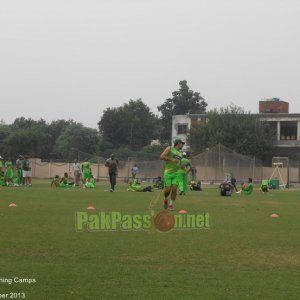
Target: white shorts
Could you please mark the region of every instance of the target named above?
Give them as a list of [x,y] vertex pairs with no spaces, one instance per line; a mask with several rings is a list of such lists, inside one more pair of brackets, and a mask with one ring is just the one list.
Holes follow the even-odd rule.
[[31,171],[24,171],[23,169],[23,177],[26,178],[31,177]]

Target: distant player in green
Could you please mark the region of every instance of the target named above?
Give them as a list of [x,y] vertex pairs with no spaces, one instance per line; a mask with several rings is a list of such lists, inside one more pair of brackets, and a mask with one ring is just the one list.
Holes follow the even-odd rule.
[[245,182],[242,186],[242,189],[239,191],[235,193],[241,193],[241,192],[246,195],[248,195],[252,194],[254,187],[252,182],[252,178],[248,178],[248,183],[246,184]]
[[83,186],[84,188],[87,181],[90,177],[91,173],[91,165],[88,159],[86,161],[82,163],[81,168],[82,172]]
[[29,157],[28,155],[25,155],[23,160],[22,161],[23,182],[23,185],[32,187],[31,186],[31,169]]
[[[160,158],[165,161],[164,174],[164,187],[165,185],[164,194],[164,209],[174,210],[173,206],[176,199],[177,194],[178,178],[178,171],[180,168],[180,161],[182,158],[182,154],[180,151],[185,143],[180,139],[176,139],[174,142],[174,146],[169,146],[161,153]],[[168,198],[171,193],[171,198],[169,202]]]
[[13,174],[14,176],[13,169],[13,165],[11,159],[9,158],[5,163],[6,172],[5,173],[5,178],[7,185],[12,185],[13,183]]
[[22,183],[23,176],[22,167],[22,162],[24,159],[25,158],[21,155],[19,155],[18,159],[16,161],[16,170],[17,172],[16,185],[21,185]]
[[87,180],[86,178],[86,182],[85,184],[86,188],[95,188],[95,182],[94,178],[92,174],[90,174],[90,176]]
[[4,177],[4,173],[2,170],[0,173],[0,186],[2,186],[6,187],[7,185]]
[[183,157],[180,162],[180,169],[178,170],[179,176],[178,178],[179,182],[179,189],[180,195],[186,194],[188,189],[188,174],[191,170],[191,161],[187,158],[187,154],[188,153],[184,152],[182,153]]
[[137,192],[152,192],[152,187],[150,186],[144,187],[139,183],[137,179],[133,179],[131,183],[130,184],[130,188],[126,190],[128,191]]
[[74,182],[69,182],[68,173],[66,172],[65,171],[64,176],[65,177],[61,178],[59,186],[62,187],[64,187],[69,188],[74,186]]
[[262,193],[268,192],[269,186],[269,180],[265,179],[263,179],[261,183],[260,189]]

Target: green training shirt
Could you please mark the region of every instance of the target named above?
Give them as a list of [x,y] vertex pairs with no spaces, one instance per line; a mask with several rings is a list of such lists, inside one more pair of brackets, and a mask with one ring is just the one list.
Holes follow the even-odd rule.
[[164,174],[174,173],[178,171],[180,168],[180,161],[182,157],[182,153],[175,148],[176,147],[171,147],[168,157],[171,159],[177,158],[176,159],[180,160],[176,163],[170,161],[166,161],[164,170]]
[[85,172],[90,172],[90,166],[91,168],[90,162],[83,162],[82,165],[82,171]]

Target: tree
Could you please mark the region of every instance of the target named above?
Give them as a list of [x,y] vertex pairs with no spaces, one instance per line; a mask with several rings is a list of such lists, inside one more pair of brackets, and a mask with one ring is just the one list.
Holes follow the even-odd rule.
[[148,106],[143,103],[141,99],[136,100],[131,100],[121,107],[115,108],[109,108],[105,110],[98,124],[100,132],[104,142],[109,143],[114,147],[117,148],[124,146],[131,150],[136,150],[150,143],[154,137],[157,119]]
[[2,156],[8,154],[6,147],[6,145],[5,141],[7,137],[8,137],[11,132],[11,128],[10,126],[5,124],[1,122],[0,127],[0,153]]
[[81,123],[72,123],[66,127],[58,138],[56,142],[54,150],[64,158],[69,160],[73,160],[74,158],[85,159],[93,155],[98,155],[99,137],[97,130],[83,126]]
[[214,110],[209,112],[207,116],[208,120],[207,124],[202,124],[192,128],[189,135],[189,142],[193,151],[196,152],[201,152],[208,148],[221,144],[239,153],[247,155],[254,155],[261,158],[267,153],[273,149],[274,134],[268,124],[260,121],[258,117],[246,112],[241,108],[231,104],[229,107],[221,108],[220,111]]
[[41,119],[39,121],[35,121],[31,119],[27,119],[23,117],[16,119],[13,124],[9,125],[9,134],[5,138],[3,142],[3,148],[6,155],[12,157],[16,157],[21,154],[27,154],[33,157],[37,157],[44,158],[48,156],[51,150],[52,146],[50,140],[50,134],[45,120]]
[[171,140],[172,124],[172,116],[174,115],[195,114],[205,113],[207,105],[204,98],[202,97],[199,92],[194,92],[190,90],[187,84],[187,81],[184,80],[179,82],[180,89],[172,93],[173,98],[168,98],[162,105],[158,106],[158,110],[160,111],[161,115],[160,122],[161,130],[160,139],[165,142]]

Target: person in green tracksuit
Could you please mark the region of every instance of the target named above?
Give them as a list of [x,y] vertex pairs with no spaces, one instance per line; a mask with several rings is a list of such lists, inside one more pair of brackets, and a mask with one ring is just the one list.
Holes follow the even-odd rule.
[[153,191],[151,186],[144,187],[139,183],[137,179],[133,179],[131,183],[130,184],[130,188],[126,190],[128,191],[137,192],[151,192]]
[[92,174],[90,174],[90,176],[86,181],[86,185],[85,183],[86,188],[95,188],[95,180]]
[[18,159],[16,161],[16,168],[17,174],[16,181],[16,185],[21,185],[23,180],[22,163],[22,162],[24,159],[25,158],[21,155],[19,155]]
[[178,178],[179,182],[179,186],[178,186],[180,194],[179,192],[179,196],[180,195],[186,194],[188,189],[188,174],[191,170],[191,162],[187,157],[187,153],[185,152],[182,153],[183,156],[180,162],[180,169],[178,170],[179,176]]
[[13,169],[13,165],[11,159],[9,158],[5,163],[6,172],[5,173],[5,178],[7,185],[12,185],[13,183],[13,176],[14,174]]
[[6,187],[7,185],[4,177],[4,173],[2,170],[0,173],[0,186]]
[[[178,180],[178,171],[180,168],[180,161],[182,158],[182,154],[180,151],[185,143],[180,139],[174,139],[174,146],[169,146],[165,148],[165,150],[161,153],[160,158],[165,161],[164,174],[164,209],[174,210],[173,206],[176,199],[177,193],[177,187],[179,183]],[[171,193],[170,202],[168,198]]]
[[82,163],[81,167],[82,171],[82,173],[83,187],[84,187],[91,175],[91,165],[88,159],[86,159],[86,161]]
[[65,177],[61,178],[59,185],[60,187],[64,187],[69,188],[74,186],[74,182],[70,182],[69,179],[67,171],[66,173],[65,171],[64,176]]
[[262,193],[268,192],[269,188],[269,180],[265,179],[263,179],[261,183],[260,189]]
[[245,183],[243,184],[241,189],[237,192],[235,193],[241,193],[247,195],[251,195],[253,191],[254,187],[253,183],[252,182],[252,178],[248,178],[248,183]]

